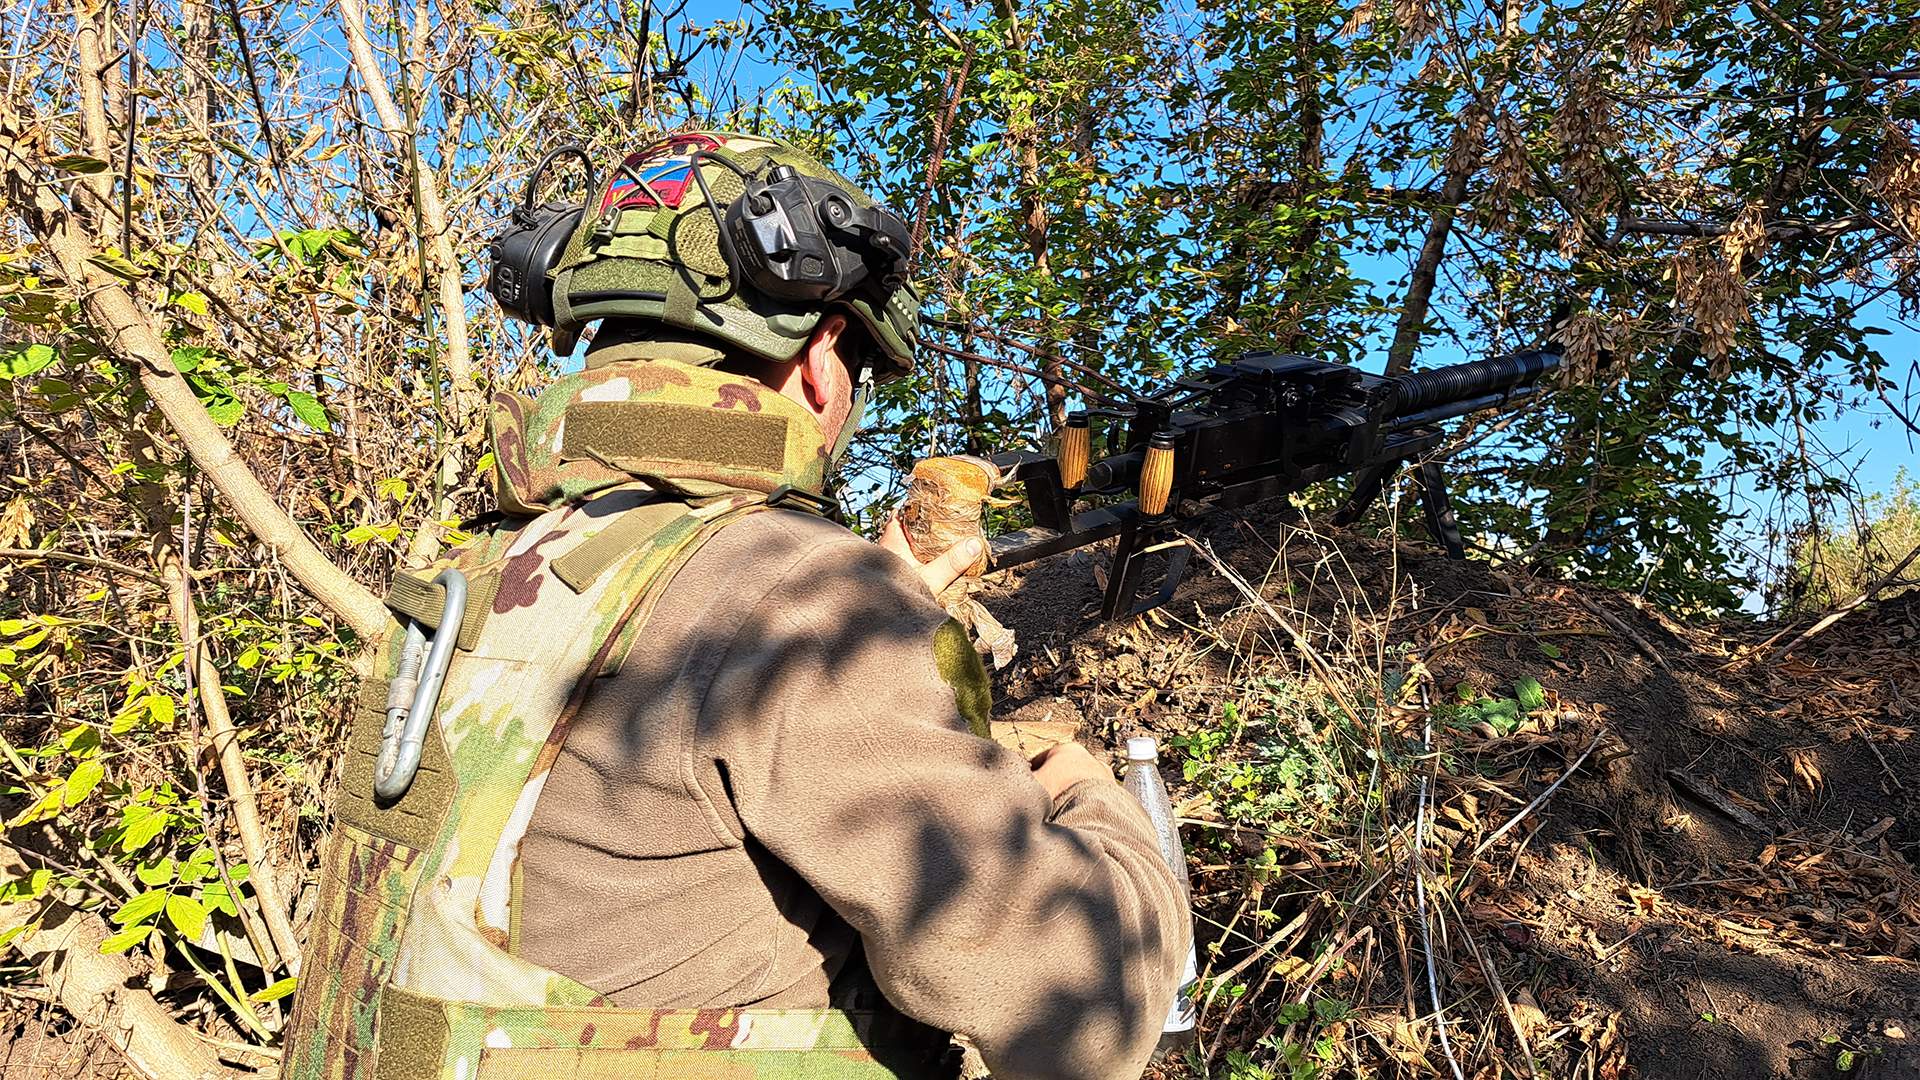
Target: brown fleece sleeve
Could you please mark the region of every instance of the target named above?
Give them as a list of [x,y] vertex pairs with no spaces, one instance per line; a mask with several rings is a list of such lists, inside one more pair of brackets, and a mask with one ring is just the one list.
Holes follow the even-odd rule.
[[738,631],[700,713],[703,743],[716,751],[738,819],[755,840],[801,876],[862,935],[868,962],[881,989],[898,1008],[919,1020],[973,1038],[998,1080],[1128,1080],[1139,1075],[1158,1035],[1182,966],[1190,924],[1182,896],[1161,859],[1146,815],[1117,783],[1085,781],[1050,802],[1022,757],[970,733],[934,660],[933,635],[946,617],[907,566],[873,544],[843,534],[816,544],[756,606]]

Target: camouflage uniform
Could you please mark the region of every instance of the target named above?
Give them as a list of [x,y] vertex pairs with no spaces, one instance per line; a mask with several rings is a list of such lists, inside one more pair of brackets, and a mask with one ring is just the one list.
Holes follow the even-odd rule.
[[[472,584],[455,655],[413,785],[390,804],[371,794],[387,693],[381,679],[366,687],[354,722],[282,1076],[288,1080],[512,1080],[633,1077],[702,1080],[930,1080],[946,1072],[946,1030],[970,1035],[1003,1080],[1110,1080],[1139,1074],[1179,977],[1188,934],[1184,903],[1143,812],[1115,783],[1083,781],[1050,800],[1019,757],[983,738],[990,695],[980,657],[902,561],[813,516],[768,506],[770,495],[822,490],[832,455],[811,412],[759,382],[707,368],[728,347],[774,360],[790,356],[821,318],[733,289],[713,256],[714,230],[684,174],[670,192],[646,152],[631,159],[669,207],[607,190],[604,212],[581,226],[555,276],[556,306],[569,321],[611,316],[650,319],[653,340],[603,349],[535,401],[497,394],[492,417],[496,498],[509,523],[394,584],[388,606],[428,628],[440,623],[439,568],[458,567]],[[896,365],[908,362],[915,301],[907,290],[845,303]],[[815,176],[830,172],[768,139],[695,133],[700,142],[745,168],[778,157]],[[398,629],[375,669],[394,678]],[[698,842],[665,843],[683,825]]]
[[[615,674],[666,578],[724,522],[764,507],[766,493],[786,483],[818,490],[827,454],[817,423],[794,403],[750,379],[660,360],[606,365],[560,381],[536,405],[508,393],[495,397],[493,421],[499,505],[533,520],[474,541],[440,564],[460,567],[474,583],[468,616],[419,774],[403,797],[383,807],[370,795],[386,686],[377,679],[364,690],[351,735],[337,807],[338,824],[321,863],[322,898],[308,950],[283,1077],[485,1080],[513,1077],[817,1077],[853,1080],[910,1075],[875,1059],[920,1056],[929,1045],[928,1030],[889,1010],[615,1009],[589,987],[513,955],[517,846],[574,714],[593,680]],[[735,461],[691,461],[648,444],[644,435],[610,433],[623,414],[735,448]],[[669,497],[634,481],[633,472],[649,473]],[[391,641],[376,670],[393,673]],[[430,579],[436,567],[402,581]]]

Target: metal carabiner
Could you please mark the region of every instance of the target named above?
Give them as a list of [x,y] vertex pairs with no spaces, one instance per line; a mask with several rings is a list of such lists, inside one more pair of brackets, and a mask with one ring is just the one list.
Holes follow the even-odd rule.
[[389,803],[403,796],[410,787],[420,764],[427,730],[433,720],[465,612],[469,582],[461,571],[449,567],[436,576],[433,583],[444,589],[443,609],[429,647],[419,622],[409,619],[396,676],[390,686],[380,752],[375,765],[373,791],[378,800]]

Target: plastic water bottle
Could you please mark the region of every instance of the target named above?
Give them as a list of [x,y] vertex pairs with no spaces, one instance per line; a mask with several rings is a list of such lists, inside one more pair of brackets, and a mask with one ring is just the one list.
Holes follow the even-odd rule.
[[[1175,876],[1183,898],[1190,905],[1190,889],[1184,854],[1167,789],[1158,769],[1157,743],[1153,737],[1132,737],[1126,742],[1127,764],[1123,783],[1145,809],[1153,824],[1163,858]],[[1196,1005],[1193,992],[1197,979],[1197,953],[1190,942],[1181,983],[1170,1006],[1155,1060],[1194,1042],[1195,1037]]]

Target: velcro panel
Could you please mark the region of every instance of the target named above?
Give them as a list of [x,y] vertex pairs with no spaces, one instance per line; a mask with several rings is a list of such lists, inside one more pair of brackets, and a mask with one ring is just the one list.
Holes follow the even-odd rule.
[[[444,590],[429,579],[401,572],[396,574],[384,602],[388,608],[418,622],[430,631],[437,629],[444,609]],[[471,651],[477,643],[491,609],[500,584],[500,575],[496,572],[470,578],[467,601],[456,645],[462,650]]]
[[343,758],[340,784],[336,797],[336,816],[341,823],[357,826],[376,836],[422,851],[431,847],[451,806],[456,786],[452,767],[437,724],[428,725],[420,766],[409,789],[391,805],[381,806],[373,797],[373,775],[385,722],[386,681],[369,680],[363,684]]
[[372,1080],[436,1080],[446,1075],[447,1051],[451,1032],[445,1010],[440,1002],[396,987],[388,987],[385,992],[377,1027],[378,1054]]
[[781,473],[785,467],[788,419],[782,417],[658,401],[580,401],[566,408],[562,455],[564,460],[596,459],[684,462],[724,462],[731,468]]

